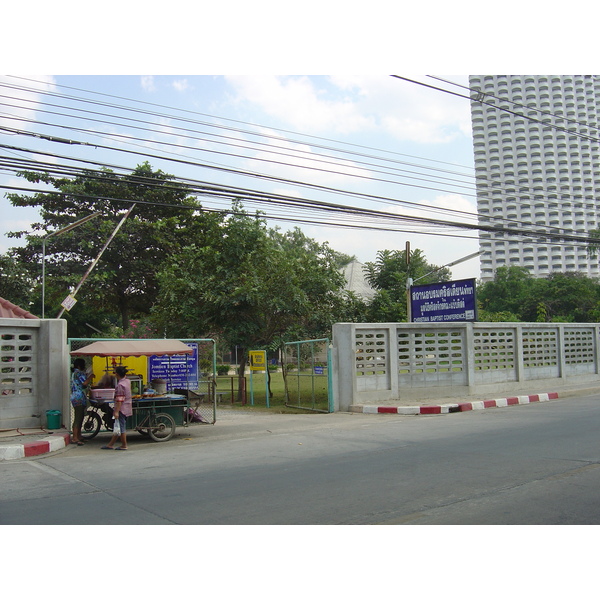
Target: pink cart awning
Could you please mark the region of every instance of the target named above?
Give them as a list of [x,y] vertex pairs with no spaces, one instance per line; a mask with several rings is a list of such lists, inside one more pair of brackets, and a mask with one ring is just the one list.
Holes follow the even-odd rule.
[[184,343],[178,340],[112,340],[108,341],[98,341],[77,350],[73,350],[70,354],[74,356],[98,356],[102,357],[123,356],[157,356],[170,355],[193,354],[193,349],[188,346]]

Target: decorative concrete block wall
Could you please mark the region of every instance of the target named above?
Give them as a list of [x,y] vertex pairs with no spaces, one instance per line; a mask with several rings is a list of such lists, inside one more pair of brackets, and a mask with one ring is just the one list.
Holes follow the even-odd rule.
[[335,324],[333,328],[333,378],[336,410],[346,410],[353,405],[375,403],[397,399],[425,399],[438,396],[453,397],[503,391],[512,392],[531,382],[538,382],[542,385],[564,385],[567,380],[592,381],[600,379],[598,343],[600,324],[486,323],[435,323]]
[[64,419],[69,413],[69,358],[66,335],[66,320],[48,319],[49,320],[1,318],[0,323],[0,428],[4,429],[40,427],[46,426],[46,410],[60,410]]

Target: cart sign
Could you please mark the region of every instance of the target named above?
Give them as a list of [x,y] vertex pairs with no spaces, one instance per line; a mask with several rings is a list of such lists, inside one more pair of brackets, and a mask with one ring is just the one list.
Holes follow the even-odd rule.
[[194,351],[192,355],[174,355],[150,356],[148,360],[148,381],[150,382],[156,379],[162,379],[169,382],[171,388],[178,387],[186,389],[196,388],[198,383],[198,343],[187,343]]
[[476,321],[475,279],[461,280],[411,287],[410,294],[412,322],[437,322],[460,321]]

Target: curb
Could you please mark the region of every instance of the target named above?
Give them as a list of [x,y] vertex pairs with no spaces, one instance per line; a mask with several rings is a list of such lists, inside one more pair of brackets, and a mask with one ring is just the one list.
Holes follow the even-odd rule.
[[559,395],[556,391],[551,393],[546,393],[522,396],[516,396],[498,399],[476,401],[423,406],[358,406],[352,407],[352,412],[356,412],[368,414],[388,414],[411,415],[421,415],[444,414],[503,407],[527,404],[535,402],[542,402],[554,399],[558,399]]
[[0,447],[0,461],[7,460],[25,458],[44,454],[65,448],[70,442],[71,438],[70,433],[63,433],[39,440],[6,446]]

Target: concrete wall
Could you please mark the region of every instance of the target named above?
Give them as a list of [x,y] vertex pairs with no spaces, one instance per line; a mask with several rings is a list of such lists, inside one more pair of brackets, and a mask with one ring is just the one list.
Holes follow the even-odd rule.
[[333,383],[336,410],[348,410],[350,406],[402,399],[422,399],[517,392],[530,382],[559,387],[576,378],[578,382],[600,381],[599,344],[600,324],[494,323],[457,323],[386,323],[364,324],[340,323],[333,326]]
[[46,427],[46,410],[61,410],[64,424],[69,425],[70,404],[69,399],[69,378],[70,362],[66,334],[66,321],[54,319],[43,320],[2,318],[0,322],[0,429]]

